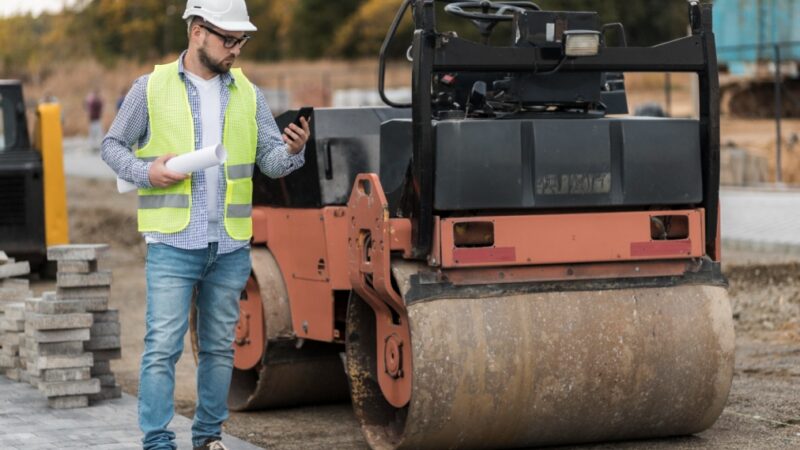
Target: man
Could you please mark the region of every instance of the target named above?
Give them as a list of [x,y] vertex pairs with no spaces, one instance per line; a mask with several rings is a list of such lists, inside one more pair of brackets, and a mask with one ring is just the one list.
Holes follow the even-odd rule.
[[[233,64],[255,27],[250,22],[244,0],[189,0],[183,18],[188,22],[189,46],[176,62],[158,67],[135,82],[103,143],[103,159],[122,178],[139,186],[138,224],[148,244],[146,262],[147,296],[145,349],[142,357],[139,393],[139,419],[145,449],[176,449],[174,433],[166,429],[174,414],[175,364],[182,353],[193,291],[197,293],[199,356],[197,375],[198,400],[192,430],[194,449],[221,450],[221,425],[228,415],[226,403],[233,365],[232,344],[238,319],[240,294],[250,274],[249,242],[251,235],[252,172],[255,164],[264,174],[277,179],[304,165],[304,147],[310,133],[308,123],[303,119],[301,128],[291,124],[282,137],[262,95]],[[165,164],[172,156],[222,143],[229,153],[225,164],[188,175],[170,171]],[[132,147],[139,144],[134,156]]]
[[88,113],[89,123],[89,140],[92,151],[98,151],[102,140],[102,132],[103,134],[101,119],[102,119],[103,101],[101,96],[98,90],[94,88],[86,98],[85,103],[85,107]]

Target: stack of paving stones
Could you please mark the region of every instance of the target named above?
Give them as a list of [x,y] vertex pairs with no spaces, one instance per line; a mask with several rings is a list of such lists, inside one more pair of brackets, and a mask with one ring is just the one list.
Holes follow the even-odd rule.
[[14,277],[24,276],[30,274],[30,264],[26,261],[22,262],[18,262],[13,259],[8,257],[4,252],[0,251],[0,280],[5,280]]
[[92,354],[84,350],[83,345],[90,337],[90,330],[93,323],[92,314],[85,312],[85,307],[79,303],[59,301],[54,293],[50,292],[39,298],[29,299],[25,304],[25,338],[21,352],[27,368],[22,378],[38,388],[47,398],[50,407],[59,409],[85,407],[89,405],[89,395],[100,393],[100,383],[98,379],[92,379],[90,373],[93,362]]
[[112,278],[111,271],[98,271],[98,259],[108,250],[108,246],[103,244],[95,245],[76,245],[56,246],[48,248],[48,259],[58,263],[56,302],[81,305],[84,311],[91,314],[93,323],[90,328],[89,338],[83,342],[83,349],[93,355],[93,365],[90,370],[91,378],[99,380],[100,391],[89,396],[90,402],[121,397],[122,391],[115,378],[110,366],[110,361],[121,358],[121,336],[118,310],[107,309]]
[[[23,316],[21,318],[19,305],[32,295],[28,279],[14,278],[30,274],[30,266],[28,262],[16,262],[13,258],[9,258],[4,252],[0,251],[0,374],[4,374],[14,380],[20,380],[21,372],[24,362],[19,354],[20,342],[24,329],[24,303],[22,311]],[[7,315],[5,309],[9,310]]]
[[[15,303],[22,302],[31,296],[29,281],[23,278],[12,278],[15,277],[24,276],[30,274],[30,266],[28,262],[16,262],[13,258],[9,258],[3,251],[0,251],[0,321],[2,318],[3,310],[2,306],[7,303]],[[2,340],[0,340],[0,347],[2,347]]]

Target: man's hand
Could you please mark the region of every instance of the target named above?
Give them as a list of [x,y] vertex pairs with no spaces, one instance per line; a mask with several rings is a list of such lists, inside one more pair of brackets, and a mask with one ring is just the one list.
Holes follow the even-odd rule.
[[283,139],[286,144],[287,144],[289,153],[293,155],[299,153],[304,147],[310,136],[310,129],[309,122],[303,117],[300,118],[302,128],[292,123],[284,130]]
[[155,160],[151,166],[148,173],[149,179],[152,186],[160,188],[165,188],[188,178],[189,175],[173,171],[166,167],[166,162],[177,155],[174,154],[166,154]]

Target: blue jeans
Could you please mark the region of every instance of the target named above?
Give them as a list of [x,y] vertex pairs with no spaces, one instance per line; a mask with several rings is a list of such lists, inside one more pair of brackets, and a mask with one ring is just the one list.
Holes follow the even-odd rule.
[[141,364],[138,407],[140,427],[144,434],[143,445],[145,450],[176,449],[175,434],[166,428],[174,416],[175,365],[182,353],[193,292],[197,287],[197,326],[199,349],[197,376],[197,404],[192,430],[193,446],[202,445],[208,438],[221,436],[221,425],[228,418],[227,399],[233,367],[233,342],[239,314],[239,299],[251,271],[250,248],[243,248],[228,254],[217,255],[217,243],[212,243],[206,250],[183,250],[162,244],[148,244],[146,263],[147,298],[145,348]]

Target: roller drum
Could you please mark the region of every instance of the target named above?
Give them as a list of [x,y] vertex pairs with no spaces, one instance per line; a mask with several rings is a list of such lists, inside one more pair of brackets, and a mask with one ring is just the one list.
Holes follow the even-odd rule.
[[733,373],[734,337],[732,318],[726,289],[717,286],[685,285],[676,287],[541,293],[485,298],[456,298],[414,302],[408,308],[413,348],[413,384],[410,404],[402,409],[391,408],[380,396],[380,390],[371,378],[369,322],[375,323],[368,306],[356,298],[349,313],[348,371],[355,409],[372,448],[505,448],[595,442],[692,434],[705,430],[717,420],[727,400]]
[[267,349],[267,356],[257,368],[250,370],[234,369],[228,400],[229,407],[234,411],[255,410],[348,401],[348,390],[339,352],[333,345],[307,342],[298,350],[295,340],[281,343],[271,343]]
[[340,357],[341,345],[297,340],[293,335],[289,297],[278,262],[268,249],[256,247],[251,250],[253,277],[258,286],[258,295],[261,299],[264,331],[267,342],[263,342],[264,348],[260,361],[254,368],[245,371],[234,367],[227,405],[234,411],[253,410],[346,401],[348,397],[348,388]]

